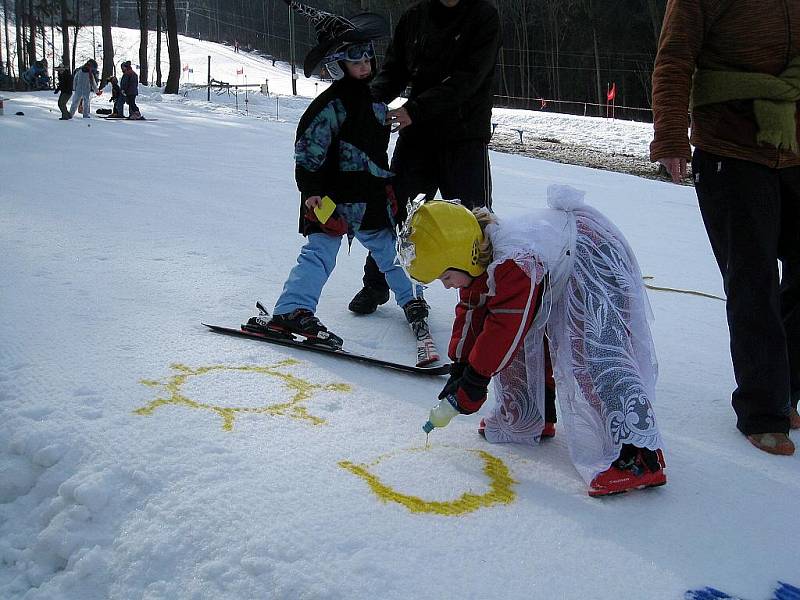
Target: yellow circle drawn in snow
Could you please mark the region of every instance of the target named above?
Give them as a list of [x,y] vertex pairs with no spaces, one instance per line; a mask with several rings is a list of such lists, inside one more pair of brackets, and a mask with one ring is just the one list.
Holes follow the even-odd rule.
[[[483,450],[465,449],[478,456],[484,461],[483,473],[488,477],[490,484],[488,492],[480,495],[465,491],[458,499],[450,501],[426,500],[422,498],[402,493],[382,483],[378,477],[370,472],[370,467],[374,467],[390,455],[380,457],[368,465],[358,464],[343,460],[338,465],[365,480],[373,492],[384,502],[394,502],[406,507],[411,513],[425,513],[449,516],[458,516],[473,512],[481,508],[499,504],[510,504],[517,498],[512,486],[517,483],[511,476],[509,470],[502,460]],[[411,448],[409,452],[424,451],[427,448]]]
[[[236,415],[243,413],[256,413],[287,416],[291,418],[309,421],[314,425],[323,424],[325,420],[309,413],[303,403],[318,391],[346,392],[352,390],[350,385],[338,383],[323,385],[315,384],[279,370],[278,368],[299,364],[298,360],[288,359],[269,366],[239,366],[219,365],[191,367],[178,363],[169,366],[178,372],[164,381],[152,380],[140,380],[141,384],[152,387],[161,387],[167,392],[167,396],[157,398],[141,408],[134,410],[134,414],[143,415],[150,415],[159,407],[170,404],[186,406],[190,408],[209,410],[218,414],[223,420],[222,430],[231,432]],[[258,407],[228,407],[199,402],[186,397],[181,390],[189,378],[222,371],[227,371],[264,374],[282,380],[284,387],[294,392],[290,400],[276,404]]]

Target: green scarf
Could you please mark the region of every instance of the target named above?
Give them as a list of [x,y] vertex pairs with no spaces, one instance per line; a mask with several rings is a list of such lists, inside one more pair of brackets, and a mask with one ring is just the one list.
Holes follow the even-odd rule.
[[756,73],[699,69],[694,74],[692,90],[692,107],[731,101],[752,99],[755,117],[759,130],[757,137],[757,143],[765,143],[780,149],[786,149],[796,154],[800,154],[800,149],[798,145],[796,115],[797,103],[800,99],[800,56],[796,56],[789,64],[788,68],[777,77],[763,73]]

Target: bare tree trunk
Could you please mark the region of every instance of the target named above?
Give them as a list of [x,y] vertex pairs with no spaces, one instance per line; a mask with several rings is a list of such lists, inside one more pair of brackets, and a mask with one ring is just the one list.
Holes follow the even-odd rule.
[[603,116],[603,105],[606,99],[603,94],[602,85],[600,63],[599,48],[596,18],[594,0],[584,0],[584,8],[586,12],[590,28],[592,33],[593,53],[595,73],[596,93],[596,103],[598,104],[596,112],[598,116]]
[[148,22],[149,0],[138,0],[137,7],[139,17],[140,31],[139,61],[140,65],[140,82],[144,85],[148,85],[148,37],[149,33]]
[[653,29],[654,39],[657,43],[660,37],[661,27],[664,15],[664,9],[657,0],[647,0],[647,6],[649,15],[651,20],[651,24]]
[[598,116],[603,116],[602,106],[604,103],[605,98],[603,97],[600,66],[598,42],[596,29],[592,21],[592,31],[595,65],[596,79],[596,83],[597,105],[598,103],[597,112]]
[[72,63],[71,67],[73,72],[75,71],[76,67],[76,59],[77,61],[76,53],[78,34],[80,27],[80,4],[79,0],[74,0],[75,26],[74,31],[72,53]]
[[28,65],[33,66],[36,61],[36,23],[33,12],[33,0],[28,0],[28,8],[27,19],[30,36],[28,40]]
[[61,21],[62,41],[62,63],[66,68],[70,68],[69,28],[68,27],[68,15],[67,0],[60,0]]
[[51,42],[52,53],[51,76],[51,82],[55,87],[56,79],[56,71],[55,69],[57,60],[56,57],[56,51],[54,35],[55,25],[55,10],[54,6],[50,6],[50,24]]
[[164,93],[169,94],[178,94],[181,69],[181,64],[180,53],[178,43],[177,24],[177,20],[174,0],[165,0],[165,4],[167,27],[167,34],[169,61],[169,72],[165,88]]
[[162,23],[161,12],[162,0],[157,0],[157,15],[156,13],[157,24],[156,59],[156,86],[160,88],[162,84],[161,61],[161,29]]
[[10,77],[12,72],[11,65],[11,61],[10,44],[8,22],[8,9],[7,0],[3,0],[4,23],[5,39],[6,58],[5,69],[6,75]]
[[100,87],[103,87],[108,80],[114,73],[114,54],[113,41],[111,33],[111,7],[110,0],[100,0],[101,25],[102,29],[103,61]]
[[16,39],[17,61],[17,76],[20,77],[25,70],[25,58],[24,31],[24,27],[22,9],[22,0],[15,0],[15,19]]
[[[7,65],[3,60],[3,43],[4,39],[7,43],[8,29],[6,27],[3,35],[0,35],[0,74],[5,74],[7,69]],[[3,0],[4,19],[6,15],[6,5],[5,0]],[[11,56],[8,56],[8,52],[6,51],[9,61]]]

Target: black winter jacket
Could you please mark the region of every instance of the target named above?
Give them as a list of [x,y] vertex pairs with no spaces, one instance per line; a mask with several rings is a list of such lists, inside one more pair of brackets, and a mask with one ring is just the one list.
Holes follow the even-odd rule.
[[375,98],[388,103],[397,97],[410,85],[409,98],[405,105],[413,124],[401,131],[401,135],[419,135],[422,128],[435,140],[489,139],[491,132],[491,111],[493,103],[495,68],[502,39],[499,16],[493,5],[486,0],[462,0],[453,8],[444,7],[439,0],[423,0],[408,9],[400,18],[382,68],[371,85]]
[[[300,219],[300,232],[306,235],[319,231],[318,225],[305,219],[304,199],[316,195],[321,196],[328,195],[336,204],[365,203],[366,208],[360,228],[367,230],[381,229],[390,225],[387,208],[387,186],[390,174],[387,151],[390,129],[379,120],[367,83],[347,77],[335,82],[312,102],[302,116],[297,127],[295,150],[295,179],[301,194]],[[375,167],[384,173],[375,174],[369,170],[368,160]]]
[[139,79],[137,74],[133,72],[129,74],[124,74],[120,81],[120,86],[122,94],[126,96],[134,96],[138,95],[138,87]]
[[72,74],[68,71],[59,71],[58,76],[58,85],[57,87],[58,91],[64,94],[71,94],[73,90],[73,78]]

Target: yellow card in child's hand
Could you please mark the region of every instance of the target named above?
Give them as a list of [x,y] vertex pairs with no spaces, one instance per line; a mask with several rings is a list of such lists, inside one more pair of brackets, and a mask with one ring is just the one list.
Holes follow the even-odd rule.
[[326,195],[322,198],[321,205],[313,209],[318,221],[322,224],[326,223],[335,210],[336,206],[330,197]]

